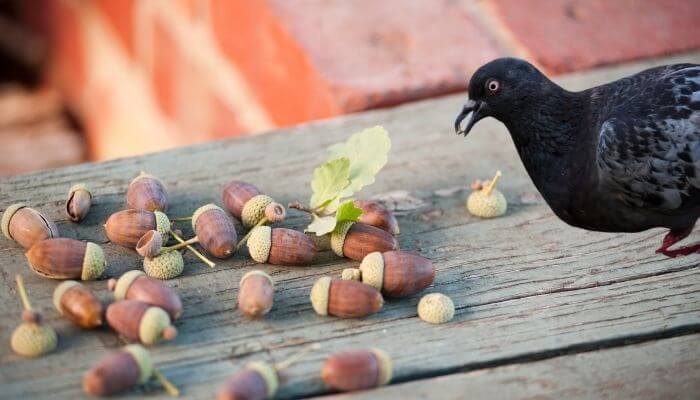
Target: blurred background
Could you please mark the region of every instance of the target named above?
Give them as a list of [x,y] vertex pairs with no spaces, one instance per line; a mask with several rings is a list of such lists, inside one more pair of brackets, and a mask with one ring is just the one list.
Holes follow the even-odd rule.
[[222,138],[261,134],[274,129],[315,120],[463,91],[470,75],[480,65],[496,57],[509,55],[527,58],[551,75],[700,48],[700,0],[45,0],[0,0],[0,177],[81,162],[135,155]]

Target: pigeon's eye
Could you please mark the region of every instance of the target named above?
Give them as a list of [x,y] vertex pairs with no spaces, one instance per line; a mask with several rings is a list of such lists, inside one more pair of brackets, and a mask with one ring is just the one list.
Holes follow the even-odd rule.
[[493,95],[499,92],[501,88],[501,86],[500,82],[494,79],[491,79],[487,81],[485,85],[487,90],[489,94]]

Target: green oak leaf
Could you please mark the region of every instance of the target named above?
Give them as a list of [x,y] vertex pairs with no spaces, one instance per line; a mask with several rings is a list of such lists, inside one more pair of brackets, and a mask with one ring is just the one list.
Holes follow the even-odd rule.
[[306,228],[306,231],[314,233],[318,236],[322,236],[326,234],[331,233],[335,228],[337,224],[336,217],[332,216],[326,216],[320,217],[316,215],[313,215],[313,220],[311,224]]
[[310,202],[310,206],[315,209],[321,207],[326,207],[332,202],[337,201],[338,197],[347,187],[350,183],[349,179],[350,175],[350,160],[346,157],[342,157],[327,162],[314,170],[313,177],[311,185],[313,192]]
[[355,206],[354,201],[352,200],[347,200],[338,206],[336,213],[336,218],[337,222],[346,221],[351,221],[356,222],[362,214],[363,210]]

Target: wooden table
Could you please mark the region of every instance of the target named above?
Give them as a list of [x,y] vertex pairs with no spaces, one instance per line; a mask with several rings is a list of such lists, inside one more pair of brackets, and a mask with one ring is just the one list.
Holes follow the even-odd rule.
[[[327,354],[346,349],[376,347],[386,350],[396,362],[393,386],[346,396],[352,398],[697,398],[700,387],[700,276],[697,255],[670,260],[654,253],[665,231],[655,230],[637,234],[592,233],[569,227],[557,219],[534,190],[502,125],[484,120],[466,140],[455,136],[451,125],[464,97],[454,96],[297,127],[259,137],[213,143],[135,158],[72,167],[0,180],[0,206],[22,201],[39,208],[57,221],[63,236],[101,242],[109,260],[108,277],[141,266],[137,254],[106,242],[102,226],[108,215],[124,207],[124,193],[130,179],[143,169],[164,179],[171,193],[171,216],[189,215],[197,206],[210,202],[221,203],[222,186],[232,178],[252,182],[279,201],[308,200],[312,169],[325,159],[324,148],[363,128],[382,123],[394,140],[389,163],[364,196],[385,199],[399,213],[401,248],[418,251],[435,262],[438,276],[427,291],[449,294],[458,308],[454,321],[437,327],[416,318],[418,296],[386,303],[382,312],[364,319],[348,320],[316,316],[309,302],[310,287],[320,275],[338,276],[342,269],[356,264],[323,251],[314,266],[297,268],[256,265],[242,252],[210,269],[188,254],[185,275],[169,282],[182,296],[186,311],[177,324],[180,334],[173,342],[152,348],[153,356],[164,373],[181,388],[184,398],[211,398],[221,383],[233,372],[253,360],[280,361],[315,342],[323,347],[286,371],[280,399],[328,394],[318,374]],[[59,317],[51,305],[51,294],[57,283],[30,273],[22,249],[4,238],[0,242],[0,344],[0,398],[81,398],[81,374],[109,351],[121,346],[117,336],[106,329],[93,332],[78,330]],[[31,361],[14,355],[7,344],[21,312],[13,279],[15,273],[24,273],[31,299],[60,334],[57,352]],[[277,289],[274,310],[263,320],[248,321],[235,309],[239,277],[253,268],[263,268],[276,279]],[[467,214],[463,206],[470,180],[490,177],[498,168],[505,173],[499,187],[509,200],[509,212],[502,218],[482,221]],[[76,226],[61,213],[67,189],[75,182],[87,182],[94,190],[95,204],[87,220]],[[640,69],[637,64],[562,79],[568,88],[582,87]],[[305,216],[293,211],[284,226],[300,229],[307,223]],[[126,397],[167,397],[158,387],[129,393]],[[104,281],[88,283],[104,300],[111,298]],[[697,53],[680,59],[699,60]],[[192,229],[182,223],[187,236]]]

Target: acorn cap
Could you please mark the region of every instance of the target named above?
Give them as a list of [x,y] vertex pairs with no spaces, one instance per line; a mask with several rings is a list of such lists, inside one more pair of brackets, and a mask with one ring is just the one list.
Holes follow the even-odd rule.
[[152,375],[153,371],[153,364],[148,350],[141,345],[137,344],[132,344],[123,347],[122,350],[123,351],[130,353],[138,365],[139,367],[139,384],[143,384],[149,381]]
[[151,306],[146,310],[141,319],[139,327],[139,338],[141,342],[147,345],[155,344],[162,339],[169,340],[173,339],[177,332],[174,327],[172,327],[170,318],[167,312],[159,307]]
[[249,276],[256,275],[264,276],[270,283],[273,288],[274,288],[274,282],[270,275],[263,271],[259,270],[252,270],[243,275],[239,282],[239,287],[244,281],[244,280],[248,278]]
[[272,242],[272,227],[262,225],[254,228],[251,233],[248,239],[247,244],[251,258],[259,263],[263,263],[267,262],[271,250]]
[[244,226],[248,228],[257,224],[265,214],[265,209],[267,205],[273,202],[273,199],[266,195],[260,194],[253,197],[245,203],[241,213],[241,220]]
[[158,178],[143,171],[142,170],[138,176],[137,176],[130,182],[129,186],[130,186],[135,182],[141,179],[148,178],[154,179],[154,180],[158,181],[161,186],[166,189],[167,189],[164,183]]
[[11,235],[9,229],[10,222],[14,214],[19,210],[28,206],[22,203],[17,203],[9,206],[5,210],[2,215],[2,220],[1,218],[0,225],[1,229],[4,236],[11,240],[14,240]]
[[74,192],[81,190],[87,192],[90,196],[90,198],[92,198],[92,194],[86,184],[82,183],[79,183],[72,186],[69,191],[68,196],[70,198]]
[[311,290],[310,297],[313,309],[315,310],[317,314],[324,316],[328,315],[328,310],[330,287],[332,281],[330,277],[320,277],[314,284]]
[[147,275],[151,277],[163,280],[171,279],[181,275],[184,269],[184,260],[179,251],[166,251],[156,257],[150,258],[144,258],[143,263],[144,270]]
[[50,352],[56,348],[58,339],[56,333],[52,327],[48,325],[30,322],[26,322],[19,325],[14,331],[11,337],[11,348],[18,354],[28,357],[35,357]]
[[116,285],[113,287],[115,300],[120,300],[124,299],[128,290],[131,285],[138,277],[147,275],[143,271],[137,270],[132,270],[123,274],[116,282]]
[[371,286],[381,291],[383,286],[384,268],[384,259],[382,253],[378,252],[373,252],[364,257],[359,268],[361,272],[361,278],[362,282]]
[[67,280],[58,285],[55,289],[53,293],[53,304],[60,314],[64,314],[61,306],[61,299],[64,293],[73,287],[82,285],[78,282],[73,280]]
[[362,272],[360,269],[356,268],[345,268],[341,273],[341,279],[344,280],[350,280],[361,281],[362,279]]
[[334,230],[331,235],[331,248],[338,256],[343,257],[343,249],[346,235],[352,226],[355,222],[351,221],[343,221],[338,224]]
[[441,324],[450,321],[454,316],[455,309],[452,300],[446,295],[439,293],[431,293],[422,297],[418,305],[418,316],[424,321],[435,324]]
[[504,195],[496,189],[491,190],[490,194],[486,195],[483,188],[482,190],[472,192],[467,199],[467,208],[470,213],[481,218],[491,218],[501,216],[507,211],[507,202]]
[[270,399],[274,397],[278,389],[279,385],[279,380],[277,372],[271,364],[264,362],[252,362],[247,365],[246,368],[258,372],[262,377],[265,382],[267,390],[267,398]]
[[220,210],[224,212],[221,208],[212,203],[200,207],[193,213],[191,222],[193,230],[196,230],[196,223],[198,219],[201,215],[207,211],[212,210]]
[[82,280],[95,280],[103,274],[106,268],[106,263],[104,253],[101,247],[96,244],[91,242],[87,242],[86,245],[85,255],[83,261],[81,277]]
[[382,350],[376,348],[370,349],[377,359],[377,361],[379,368],[378,373],[377,382],[376,386],[382,386],[387,384],[391,381],[393,373],[393,363],[390,357],[387,353]]
[[164,244],[168,239],[171,226],[170,221],[167,215],[159,211],[154,211],[155,218],[156,222],[156,229],[162,236]]

